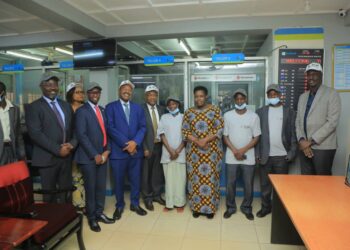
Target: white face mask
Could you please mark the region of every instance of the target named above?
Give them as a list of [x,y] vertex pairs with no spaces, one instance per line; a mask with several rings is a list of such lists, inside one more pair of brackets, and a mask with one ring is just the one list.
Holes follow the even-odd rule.
[[173,111],[169,110],[169,108],[166,109],[168,110],[170,114],[175,115],[179,112],[179,108],[174,109]]
[[274,98],[268,98],[268,103],[272,105],[276,105],[280,102],[280,98],[276,97]]
[[246,109],[247,104],[246,103],[240,104],[242,105],[235,104],[235,109],[239,110],[243,110]]

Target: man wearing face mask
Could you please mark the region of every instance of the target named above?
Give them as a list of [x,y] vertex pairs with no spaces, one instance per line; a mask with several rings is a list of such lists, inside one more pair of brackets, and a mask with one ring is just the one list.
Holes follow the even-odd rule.
[[73,133],[73,112],[71,107],[68,103],[57,98],[59,90],[59,78],[49,73],[43,74],[40,82],[40,86],[43,96],[37,100],[28,105],[26,112],[26,123],[29,135],[33,143],[32,167],[38,167],[41,178],[41,184],[43,189],[53,191],[57,189],[69,191],[57,194],[48,194],[44,195],[44,202],[71,202],[71,198],[72,178],[72,159],[71,155],[78,142]]
[[6,99],[6,85],[2,82],[0,82],[0,166],[20,160],[25,158],[25,153],[23,139],[20,129],[20,112],[19,108]]
[[235,109],[224,114],[224,141],[227,146],[226,155],[226,169],[227,173],[226,178],[226,205],[227,209],[224,214],[224,218],[230,218],[237,210],[235,201],[236,189],[236,181],[239,174],[241,172],[243,176],[244,188],[244,198],[240,208],[248,220],[254,220],[254,216],[252,212],[253,190],[253,183],[255,167],[255,156],[254,147],[257,143],[261,134],[259,117],[253,112],[247,110],[247,92],[243,89],[239,89],[234,92],[233,97],[235,104]]
[[147,130],[143,143],[144,154],[145,158],[143,162],[142,173],[142,181],[141,188],[145,206],[148,210],[152,211],[154,210],[153,201],[165,206],[165,201],[161,198],[161,193],[164,186],[164,173],[160,162],[162,150],[162,144],[159,138],[157,138],[157,131],[160,118],[164,113],[164,109],[157,104],[159,89],[154,85],[148,85],[145,90],[145,96],[146,102],[143,107],[145,113]]
[[290,108],[283,105],[281,101],[281,92],[280,87],[276,84],[272,84],[268,86],[267,91],[268,105],[261,108],[256,111],[260,119],[260,124],[262,132],[260,139],[255,149],[256,158],[258,163],[260,163],[260,181],[262,200],[262,208],[256,213],[257,217],[263,217],[270,213],[271,213],[271,200],[272,186],[267,174],[288,174],[289,164],[294,158],[296,154],[297,146],[295,131],[295,112]]
[[336,130],[339,120],[341,109],[341,102],[339,94],[335,90],[323,85],[322,84],[322,66],[318,63],[312,63],[307,66],[305,71],[307,78],[308,91],[300,96],[298,104],[298,110],[296,120],[296,132],[297,138],[301,152],[300,156],[301,170],[301,174],[314,175],[332,175],[332,166],[337,146]]

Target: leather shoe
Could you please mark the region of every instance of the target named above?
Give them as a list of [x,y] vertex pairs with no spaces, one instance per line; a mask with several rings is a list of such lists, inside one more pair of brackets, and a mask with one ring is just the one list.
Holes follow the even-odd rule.
[[192,215],[194,218],[198,218],[200,215],[200,213],[198,212],[193,211],[192,214]]
[[256,215],[256,216],[260,218],[264,217],[272,212],[271,211],[271,210],[266,209],[262,209],[258,211]]
[[214,217],[214,213],[210,213],[212,214],[206,214],[206,217],[209,219],[213,219]]
[[88,223],[91,230],[95,232],[100,232],[101,230],[101,229],[99,225],[96,220],[89,220]]
[[152,201],[145,201],[144,203],[147,210],[152,211],[154,210],[154,205],[153,207]]
[[251,212],[249,213],[244,213],[247,219],[250,220],[254,220],[254,216]]
[[116,208],[115,213],[114,211],[113,218],[114,220],[118,220],[122,217],[123,209],[124,208]]
[[156,197],[158,198],[154,198],[153,201],[159,203],[161,205],[165,206],[166,202],[165,204],[165,200],[160,197]]
[[135,206],[131,205],[130,208],[130,210],[141,216],[145,216],[147,213],[144,209],[139,206]]
[[107,224],[112,224],[116,221],[113,219],[108,217],[104,214],[102,214],[96,218],[98,222],[101,222]]
[[227,210],[226,210],[223,216],[226,220],[227,219],[231,217],[231,215],[232,215],[237,212],[235,210],[231,210],[229,209]]

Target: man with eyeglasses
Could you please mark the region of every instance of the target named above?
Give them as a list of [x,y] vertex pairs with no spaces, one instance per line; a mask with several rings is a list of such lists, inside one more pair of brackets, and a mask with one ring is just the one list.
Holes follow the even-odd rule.
[[[28,105],[26,112],[26,122],[28,133],[33,143],[32,166],[38,168],[40,173],[42,189],[52,191],[52,194],[45,194],[43,198],[45,202],[71,203],[72,175],[72,153],[77,144],[77,141],[73,133],[73,114],[71,106],[66,102],[58,98],[59,86],[59,78],[49,73],[43,74],[40,82],[40,86],[43,96],[37,100]],[[54,194],[57,189],[66,191],[60,193]]]

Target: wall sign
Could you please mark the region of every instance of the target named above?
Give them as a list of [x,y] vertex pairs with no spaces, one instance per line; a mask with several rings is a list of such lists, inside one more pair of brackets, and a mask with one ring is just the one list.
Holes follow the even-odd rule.
[[350,92],[350,45],[335,45],[333,48],[333,88],[340,92]]
[[173,65],[174,63],[174,56],[146,56],[148,57],[144,57],[144,65],[147,66],[166,66]]

